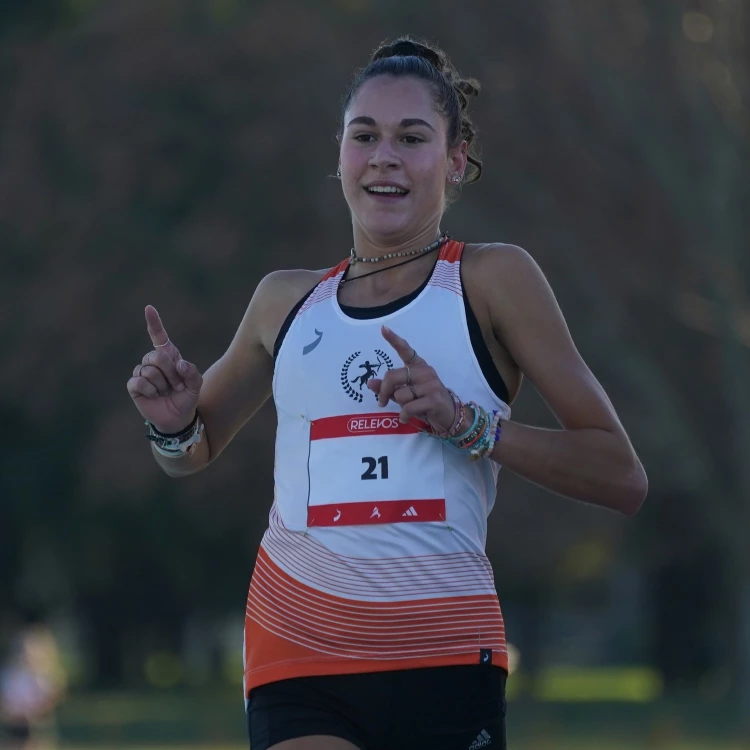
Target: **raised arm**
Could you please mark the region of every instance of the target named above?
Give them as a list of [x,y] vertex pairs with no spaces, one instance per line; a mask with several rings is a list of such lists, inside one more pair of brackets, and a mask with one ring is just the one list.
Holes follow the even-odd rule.
[[241,428],[271,395],[273,369],[272,348],[275,335],[291,305],[301,281],[293,276],[310,272],[277,272],[263,278],[252,298],[232,342],[224,355],[201,376],[197,368],[184,360],[176,346],[170,340],[156,310],[149,305],[146,309],[147,328],[154,348],[144,356],[142,363],[135,368],[127,386],[139,413],[161,433],[170,434],[180,433],[193,421],[197,408],[205,428],[200,441],[188,455],[168,458],[154,449],[154,456],[166,473],[174,477],[187,476],[204,468],[220,454]]

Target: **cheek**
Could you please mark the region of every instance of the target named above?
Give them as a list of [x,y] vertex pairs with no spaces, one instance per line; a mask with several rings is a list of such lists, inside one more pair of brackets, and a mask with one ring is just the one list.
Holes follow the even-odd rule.
[[445,178],[447,171],[447,161],[445,153],[441,150],[436,149],[415,154],[410,166],[415,175],[418,174],[420,179],[439,186]]
[[349,142],[345,142],[341,147],[339,156],[342,167],[342,171],[351,172],[361,169],[363,164],[366,165],[368,157],[364,149],[354,147]]
[[445,167],[442,163],[436,164],[434,160],[426,160],[422,163],[414,164],[412,174],[415,179],[420,183],[423,193],[432,197],[438,196],[443,193],[446,173]]

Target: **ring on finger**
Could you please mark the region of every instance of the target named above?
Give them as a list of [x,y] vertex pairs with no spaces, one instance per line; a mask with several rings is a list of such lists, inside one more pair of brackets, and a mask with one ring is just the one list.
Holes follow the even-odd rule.
[[411,386],[411,373],[410,368],[407,364],[405,368],[407,373],[406,384],[407,386]]
[[138,377],[142,377],[142,370],[145,365],[143,364],[139,366]]
[[408,369],[408,365],[414,361],[417,357],[417,353],[415,349],[413,347],[412,349],[413,353],[411,357],[406,361],[405,360],[405,365],[407,365],[407,369]]
[[414,388],[411,384],[408,384],[408,386],[412,394],[414,400],[416,400],[419,398]]
[[172,342],[170,340],[169,338],[164,344],[156,345],[155,343],[154,346],[156,348],[161,348],[165,347]]

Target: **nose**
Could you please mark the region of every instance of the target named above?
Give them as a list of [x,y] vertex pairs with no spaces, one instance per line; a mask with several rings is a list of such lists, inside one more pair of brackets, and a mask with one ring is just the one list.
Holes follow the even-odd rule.
[[369,165],[376,169],[385,170],[393,168],[398,168],[401,164],[401,160],[398,155],[389,139],[383,138],[377,142],[369,160]]

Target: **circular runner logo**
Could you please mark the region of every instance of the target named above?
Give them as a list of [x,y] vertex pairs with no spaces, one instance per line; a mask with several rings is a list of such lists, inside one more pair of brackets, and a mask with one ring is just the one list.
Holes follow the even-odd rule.
[[346,359],[341,371],[341,381],[343,389],[351,398],[359,403],[363,401],[364,388],[369,380],[374,377],[381,377],[385,370],[393,369],[393,362],[383,350],[375,349],[373,354],[363,355],[361,351],[355,352]]

